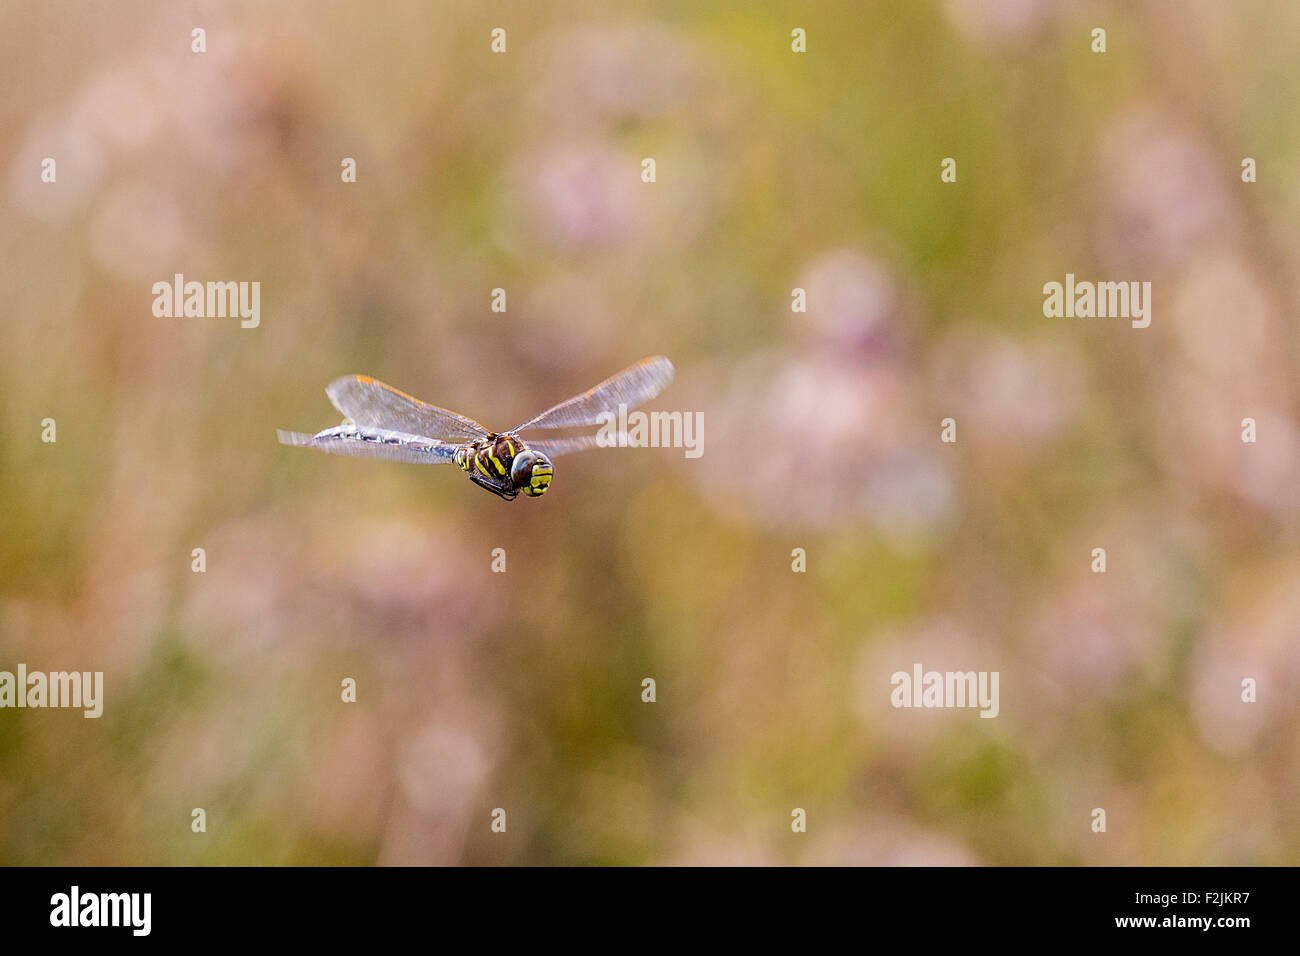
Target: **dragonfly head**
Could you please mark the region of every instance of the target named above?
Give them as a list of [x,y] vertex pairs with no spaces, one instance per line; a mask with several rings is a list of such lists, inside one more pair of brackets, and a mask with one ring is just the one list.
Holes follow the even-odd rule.
[[553,474],[553,465],[547,456],[531,449],[527,449],[514,457],[511,467],[511,479],[514,486],[530,497],[538,497],[545,493],[551,482]]

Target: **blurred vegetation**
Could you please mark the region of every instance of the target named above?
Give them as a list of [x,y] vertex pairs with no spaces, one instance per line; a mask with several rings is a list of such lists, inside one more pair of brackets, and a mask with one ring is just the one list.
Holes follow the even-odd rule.
[[[1282,3],[1056,4],[1038,0],[780,3],[226,4],[195,15],[166,4],[20,3],[0,12],[0,310],[5,332],[0,483],[0,670],[104,670],[104,717],[63,710],[0,710],[0,862],[19,864],[721,863],[1270,864],[1297,862],[1300,443],[1296,383],[1298,7]],[[337,425],[322,387],[356,371],[503,428],[655,352],[671,356],[679,375],[657,407],[705,412],[704,457],[660,448],[562,457],[547,497],[504,505],[454,471],[322,456],[277,446],[274,429]],[[1001,715],[890,708],[891,673],[924,667],[1001,672]],[[1042,317],[1043,283],[1078,277],[1153,282],[1153,323]],[[152,283],[185,278],[261,282],[262,324],[152,316]],[[58,157],[58,184],[40,182],[42,157]],[[958,443],[939,443],[940,419],[958,420]],[[1241,182],[1241,157],[1259,161],[1259,183]],[[1107,574],[1090,573],[1091,548],[1107,548]],[[1242,678],[1258,680],[1259,703],[1240,703]],[[1091,808],[1107,808],[1108,833],[1089,831]],[[790,833],[793,807],[808,810],[808,834]],[[1108,53],[1089,51],[1093,27],[1108,29]],[[1259,443],[1240,442],[1245,416],[1259,420]],[[494,807],[508,810],[508,833],[489,832]],[[357,159],[357,183],[340,182],[341,158]],[[808,53],[791,53],[791,28],[807,30]],[[190,52],[192,27],[207,29],[207,53]],[[957,159],[957,183],[940,183],[942,158]],[[507,28],[507,54],[488,49],[495,26]],[[342,678],[357,679],[358,702],[340,702]],[[507,549],[508,573],[490,572],[494,547]],[[808,313],[791,312],[793,288],[808,290]],[[192,808],[207,810],[207,833],[190,832]],[[644,156],[657,159],[657,182],[639,181]],[[40,442],[42,419],[56,419],[58,443]],[[489,311],[495,287],[508,290],[508,312]],[[657,702],[641,702],[642,678],[657,680]]]

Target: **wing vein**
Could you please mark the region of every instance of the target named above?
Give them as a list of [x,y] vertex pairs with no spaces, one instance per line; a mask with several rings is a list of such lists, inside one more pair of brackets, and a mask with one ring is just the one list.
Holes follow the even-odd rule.
[[333,406],[359,426],[387,429],[431,439],[461,441],[484,437],[489,430],[467,416],[424,402],[368,376],[350,375],[336,380],[327,387],[326,392]]
[[653,356],[642,360],[584,392],[554,406],[511,430],[516,433],[531,428],[538,429],[580,427],[601,424],[622,405],[631,410],[655,397],[671,382],[675,371],[672,364],[665,356]]

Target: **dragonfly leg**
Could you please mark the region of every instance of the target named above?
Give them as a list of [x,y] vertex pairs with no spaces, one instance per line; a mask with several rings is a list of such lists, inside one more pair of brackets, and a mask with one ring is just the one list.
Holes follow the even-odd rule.
[[502,498],[504,500],[511,501],[518,495],[518,491],[512,487],[504,486],[474,472],[470,472],[469,476],[472,481]]

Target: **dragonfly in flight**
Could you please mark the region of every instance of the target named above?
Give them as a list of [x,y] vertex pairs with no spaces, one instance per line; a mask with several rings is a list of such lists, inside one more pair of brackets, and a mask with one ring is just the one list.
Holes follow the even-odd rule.
[[656,397],[672,380],[675,368],[666,357],[648,357],[582,393],[560,403],[507,431],[494,432],[469,417],[425,402],[365,375],[352,375],[337,379],[325,391],[334,407],[345,416],[344,424],[311,434],[279,430],[277,434],[282,444],[315,448],[328,453],[427,464],[455,463],[477,484],[508,501],[522,494],[538,498],[548,490],[553,476],[552,457],[600,445],[598,434],[533,438],[520,437],[525,431],[575,428],[607,424],[623,405],[628,411]]

